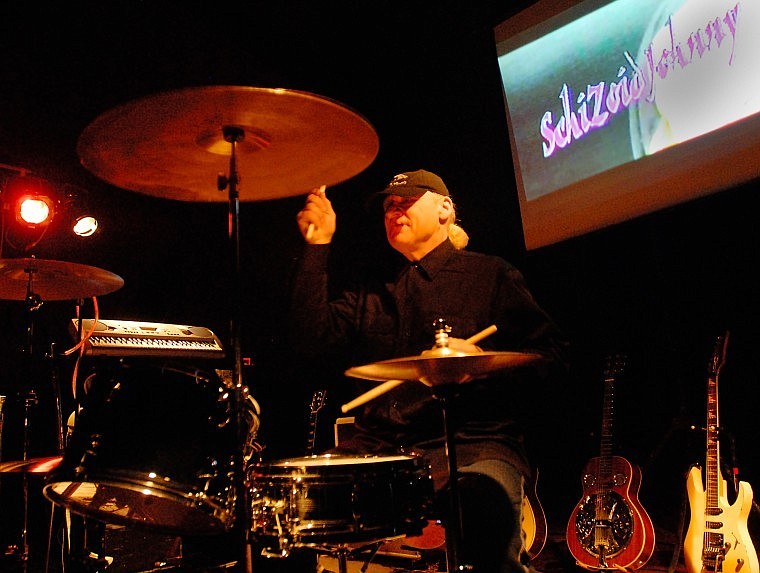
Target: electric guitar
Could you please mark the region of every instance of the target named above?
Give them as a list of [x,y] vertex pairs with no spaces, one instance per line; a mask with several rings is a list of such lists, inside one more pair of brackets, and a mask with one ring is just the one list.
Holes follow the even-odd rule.
[[306,455],[313,455],[315,446],[317,419],[318,413],[325,405],[327,391],[323,389],[320,389],[314,392],[310,406],[310,410],[308,432],[306,450]]
[[579,566],[592,571],[612,569],[635,570],[645,565],[653,555],[655,544],[655,536],[653,522],[637,498],[642,476],[640,468],[623,457],[612,454],[612,438],[614,387],[615,377],[622,372],[624,358],[616,355],[608,357],[603,377],[604,391],[600,456],[593,458],[586,464],[582,479],[584,495],[574,509],[567,524],[566,539],[569,550]]
[[686,483],[691,516],[684,543],[684,559],[688,573],[756,573],[760,570],[757,554],[749,535],[747,523],[753,500],[752,488],[747,482],[739,481],[735,502],[730,505],[727,493],[727,483],[720,471],[718,405],[718,380],[720,371],[724,363],[728,337],[727,335],[718,337],[709,368],[707,391],[706,456],[704,479],[701,468],[694,466],[689,470]]

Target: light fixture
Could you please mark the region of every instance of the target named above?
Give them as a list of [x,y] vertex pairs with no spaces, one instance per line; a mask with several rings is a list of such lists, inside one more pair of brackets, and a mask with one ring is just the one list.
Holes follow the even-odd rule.
[[31,175],[28,170],[0,164],[0,169],[11,169],[17,173],[0,182],[0,254],[1,256],[3,243],[18,251],[29,251],[38,244],[45,236],[63,239],[62,234],[71,234],[84,238],[91,237],[99,228],[98,220],[86,206],[86,190],[69,185],[54,185],[45,179]]
[[21,175],[9,179],[3,191],[7,198],[5,202],[13,212],[15,221],[31,229],[42,229],[50,225],[57,213],[57,203],[52,185],[44,179],[27,175]]
[[87,191],[79,187],[67,185],[65,189],[65,195],[62,207],[66,214],[67,220],[68,230],[76,235],[80,237],[90,237],[99,229],[99,223],[98,219],[89,207],[87,199]]
[[93,235],[98,230],[98,221],[94,216],[88,215],[76,217],[72,229],[75,234],[81,237],[88,237]]

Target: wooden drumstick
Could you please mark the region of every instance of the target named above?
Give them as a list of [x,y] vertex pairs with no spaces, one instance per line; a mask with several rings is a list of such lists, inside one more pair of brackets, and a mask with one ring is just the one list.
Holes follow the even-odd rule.
[[[379,385],[349,402],[341,406],[341,410],[344,414],[352,409],[364,404],[377,397],[389,391],[404,382],[404,380],[397,380],[389,380]],[[494,333],[497,329],[496,325],[492,325],[467,339],[466,342],[475,344]]]
[[[312,239],[315,228],[315,227],[314,223],[309,223],[309,225],[305,237],[308,242]],[[321,185],[319,189],[318,193],[322,195],[325,193],[326,189],[326,185]]]

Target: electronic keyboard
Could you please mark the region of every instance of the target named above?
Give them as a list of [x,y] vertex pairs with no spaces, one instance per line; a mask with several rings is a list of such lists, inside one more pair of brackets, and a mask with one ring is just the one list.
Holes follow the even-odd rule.
[[78,319],[72,319],[69,330],[77,342],[92,330],[85,343],[85,350],[89,355],[110,356],[154,356],[200,358],[223,358],[225,353],[219,338],[210,330],[204,327],[121,320],[99,319],[96,324],[94,319],[83,319],[81,332]]

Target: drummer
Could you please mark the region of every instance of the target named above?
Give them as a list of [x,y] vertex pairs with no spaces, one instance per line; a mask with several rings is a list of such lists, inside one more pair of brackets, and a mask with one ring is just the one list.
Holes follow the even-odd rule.
[[[499,257],[467,251],[468,235],[458,224],[454,201],[442,178],[427,170],[417,170],[397,174],[369,205],[383,215],[388,244],[397,252],[393,269],[378,265],[349,286],[331,284],[327,266],[338,217],[322,187],[311,192],[296,220],[306,243],[293,277],[290,326],[294,348],[306,356],[318,357],[327,350],[344,349],[348,366],[419,355],[434,346],[437,319],[443,319],[450,330],[448,347],[460,352],[505,351],[539,353],[541,360],[458,385],[455,404],[457,414],[456,449],[462,530],[461,562],[479,573],[533,571],[520,532],[524,485],[532,473],[519,420],[527,400],[539,403],[549,383],[558,382],[566,372],[567,342],[555,323],[535,301],[520,271]],[[340,454],[422,454],[430,464],[437,498],[435,504],[444,523],[450,498],[445,494],[448,478],[443,411],[430,387],[415,381],[403,383],[356,409],[353,436],[339,445]],[[493,324],[497,331],[474,346],[465,340]],[[367,381],[358,381],[360,391],[368,390]]]

